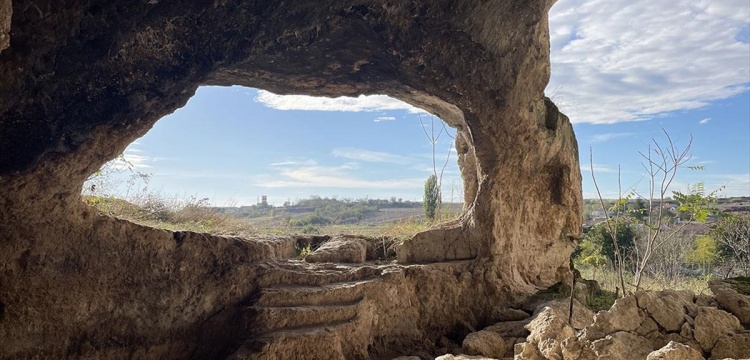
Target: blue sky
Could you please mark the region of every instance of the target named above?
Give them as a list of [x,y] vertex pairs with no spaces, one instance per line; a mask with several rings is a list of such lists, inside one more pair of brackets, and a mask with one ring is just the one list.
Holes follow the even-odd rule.
[[[725,185],[724,196],[750,196],[750,4],[746,0],[662,2],[613,0],[559,0],[550,13],[552,77],[546,92],[571,119],[579,142],[585,198],[595,196],[589,169],[589,148],[593,153],[596,176],[605,198],[617,195],[617,169],[620,165],[624,192],[633,187],[643,193],[647,186],[638,152],[645,151],[652,138],[663,145],[665,129],[680,147],[685,146],[692,134],[691,165],[705,166],[705,171],[681,169],[672,189],[684,191],[688,185],[703,181],[709,191]],[[419,120],[430,130],[430,114],[385,96],[365,96],[355,99],[332,99],[275,95],[262,90],[239,87],[201,87],[187,105],[159,121],[149,133],[129,146],[124,155],[137,171],[152,174],[148,187],[165,195],[208,197],[214,205],[250,205],[264,194],[275,204],[315,195],[345,198],[400,198],[420,201],[425,178],[432,173],[432,147]],[[462,188],[451,137],[443,133],[436,144],[438,172],[450,153],[443,179],[444,201],[461,201]],[[439,120],[434,121],[436,134],[441,128]]]

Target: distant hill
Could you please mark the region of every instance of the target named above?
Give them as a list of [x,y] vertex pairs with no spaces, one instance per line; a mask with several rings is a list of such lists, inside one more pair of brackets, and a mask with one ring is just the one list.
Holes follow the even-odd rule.
[[[404,201],[400,199],[359,199],[355,200],[331,198],[325,198],[314,196],[308,199],[299,200],[294,203],[288,202],[281,206],[273,206],[264,204],[236,207],[220,207],[214,208],[218,211],[263,227],[345,224],[374,224],[388,222],[408,218],[424,218],[424,211],[421,202]],[[453,203],[443,203],[443,211],[453,214],[459,214],[464,204]]]

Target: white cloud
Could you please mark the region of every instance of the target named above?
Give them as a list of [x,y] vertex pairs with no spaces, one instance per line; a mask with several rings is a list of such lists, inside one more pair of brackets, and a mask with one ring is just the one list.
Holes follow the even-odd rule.
[[382,117],[378,117],[373,121],[376,122],[392,121],[396,120],[396,118],[392,116],[380,116]]
[[591,137],[590,142],[595,143],[600,143],[609,141],[616,138],[629,136],[633,134],[631,133],[604,133],[602,134],[597,134]]
[[332,111],[370,112],[392,110],[405,110],[411,113],[423,113],[425,111],[404,102],[385,95],[361,95],[355,98],[351,97],[340,97],[334,98],[320,97],[316,97],[304,95],[278,95],[261,89],[255,99],[255,100],[268,107],[278,110]]
[[[594,173],[595,175],[599,173],[615,173],[618,171],[606,165],[598,164],[594,163],[593,166]],[[583,175],[585,177],[587,173],[589,177],[591,173],[591,164],[581,164],[580,167],[581,171]]]
[[594,0],[560,0],[552,9],[550,15],[552,78],[547,89],[561,108],[574,122],[609,123],[647,119],[667,112],[699,108],[713,101],[742,93],[750,88],[750,52],[747,44],[740,41],[738,35],[747,24],[750,17],[750,4],[745,0],[710,1]]
[[703,118],[705,119],[701,119],[699,122],[700,125],[704,125],[709,123],[711,119],[712,118]]
[[388,189],[418,188],[423,185],[423,179],[383,179],[373,180],[361,179],[345,172],[351,169],[350,164],[345,164],[341,166],[331,167],[315,165],[296,168],[286,168],[281,170],[279,174],[272,176],[264,176],[256,178],[256,185],[261,187],[272,188],[346,188],[369,189],[375,188]]
[[692,156],[690,159],[689,165],[692,166],[703,166],[711,164],[715,164],[717,162],[714,160],[705,160],[700,158],[696,156]]
[[268,164],[271,166],[289,166],[308,165],[314,165],[318,164],[314,161],[310,160],[305,160],[307,161],[284,161],[272,163]]
[[724,174],[706,175],[704,183],[707,190],[711,191],[724,187],[720,195],[730,197],[741,196],[750,196],[750,173],[744,174]]
[[131,165],[135,169],[149,168],[152,166],[146,163],[152,160],[146,156],[125,152],[123,157],[125,161]]
[[112,160],[106,165],[117,171],[124,171],[130,169],[134,170],[150,168],[152,167],[149,163],[154,161],[154,159],[150,157],[141,154],[142,150],[130,147],[124,151],[122,155]]
[[337,148],[332,151],[332,155],[338,157],[354,160],[369,162],[400,164],[406,164],[413,163],[414,160],[404,156],[385,152],[380,152],[354,148]]

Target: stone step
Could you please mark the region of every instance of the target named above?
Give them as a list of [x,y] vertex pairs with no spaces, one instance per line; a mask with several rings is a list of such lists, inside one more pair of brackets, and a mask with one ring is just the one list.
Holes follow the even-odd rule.
[[355,318],[323,325],[302,327],[271,332],[244,343],[237,351],[226,359],[231,360],[274,360],[297,359],[319,359],[342,360],[346,359],[342,345],[342,338],[340,334],[352,332],[356,327]]
[[335,303],[342,303],[353,302],[359,299],[363,296],[363,290],[367,285],[372,283],[377,280],[359,280],[326,284],[318,286],[274,286],[262,289],[259,297],[254,306],[282,306],[323,305]]
[[247,309],[248,323],[252,323],[254,327],[260,331],[258,333],[266,334],[278,331],[285,330],[319,326],[325,326],[353,320],[357,315],[359,298],[353,302],[324,305],[282,306],[270,307],[254,306]]
[[348,266],[337,264],[317,264],[283,263],[282,265],[268,270],[258,278],[258,284],[263,288],[278,286],[317,286],[329,284],[356,281],[373,278],[379,276],[383,271],[377,267],[365,266]]

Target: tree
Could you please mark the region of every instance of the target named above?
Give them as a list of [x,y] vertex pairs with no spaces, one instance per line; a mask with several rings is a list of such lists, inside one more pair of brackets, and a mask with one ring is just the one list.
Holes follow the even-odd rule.
[[435,218],[437,210],[439,211],[441,200],[441,195],[438,181],[437,176],[433,174],[429,176],[425,183],[423,205],[426,217],[431,220]]
[[711,232],[710,235],[717,243],[721,255],[725,260],[728,266],[726,276],[730,275],[734,269],[738,269],[743,275],[748,276],[750,273],[750,215],[742,216],[728,216],[720,220]]
[[[593,155],[590,156],[592,178],[598,195],[601,207],[606,216],[605,225],[612,239],[617,239],[618,224],[627,213],[625,207],[634,195],[648,203],[646,211],[637,211],[639,217],[632,217],[640,221],[645,231],[641,245],[635,247],[635,258],[633,263],[634,291],[639,291],[644,273],[650,266],[653,254],[666,244],[688,224],[694,221],[704,222],[716,201],[715,195],[718,190],[705,196],[702,183],[692,187],[687,195],[672,190],[672,194],[679,204],[679,210],[683,213],[687,220],[679,226],[669,227],[667,223],[668,211],[665,211],[665,201],[679,169],[691,159],[690,150],[692,142],[692,135],[685,147],[680,149],[667,132],[663,130],[667,143],[663,145],[653,138],[646,152],[639,152],[643,160],[642,165],[645,170],[645,176],[649,183],[648,190],[645,196],[634,190],[623,198],[618,171],[618,200],[611,209],[606,208],[594,174]],[[617,273],[624,293],[626,295],[623,271],[624,263],[623,255],[618,243],[613,241]],[[688,167],[694,170],[703,170],[703,167]],[[645,213],[645,219],[639,215]]]
[[708,270],[709,266],[713,265],[719,259],[719,252],[716,241],[710,236],[699,236],[695,238],[692,249],[687,254],[685,257],[686,262],[693,265],[700,266],[705,274]]
[[[587,237],[590,241],[601,249],[601,254],[613,264],[617,263],[617,257],[615,249],[616,244],[625,264],[631,263],[637,236],[637,231],[631,223],[622,221],[615,224],[615,228],[611,233],[604,222],[597,224],[587,233]],[[617,241],[613,241],[612,233],[614,233]]]
[[574,263],[576,267],[580,266],[591,267],[594,271],[594,278],[596,278],[596,270],[601,267],[607,264],[608,258],[603,253],[602,244],[594,241],[590,237],[585,237],[576,250],[573,255],[574,259]]
[[[432,163],[433,173],[427,181],[430,181],[431,177],[435,177],[434,192],[441,196],[442,179],[453,149],[454,144],[451,142],[446,158],[439,173],[437,172],[436,153],[436,147],[442,134],[445,134],[455,141],[455,135],[451,135],[446,127],[445,122],[441,121],[441,128],[437,134],[435,134],[435,116],[430,116],[430,132],[428,132],[420,114],[419,119],[422,130],[430,143],[432,148]],[[429,219],[434,219],[435,215],[442,216],[441,206],[443,200],[439,198],[436,203],[436,207],[432,212],[432,216],[428,216]],[[427,207],[425,200],[425,210],[427,215]],[[425,195],[427,195],[427,190],[425,190]]]

